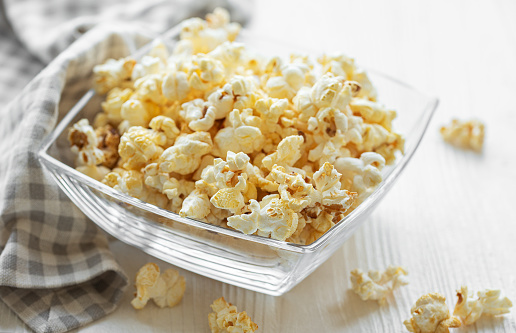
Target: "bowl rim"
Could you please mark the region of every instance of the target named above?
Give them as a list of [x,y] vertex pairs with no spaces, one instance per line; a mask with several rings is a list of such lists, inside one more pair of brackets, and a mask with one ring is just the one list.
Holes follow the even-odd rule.
[[[313,243],[304,245],[277,240],[256,235],[248,235],[236,230],[218,226],[186,217],[182,217],[174,212],[164,209],[117,191],[101,182],[87,176],[48,154],[48,150],[58,138],[96,93],[93,89],[88,90],[62,119],[52,132],[48,134],[42,143],[38,152],[38,158],[41,164],[47,168],[62,170],[71,175],[77,180],[86,185],[126,203],[168,219],[191,226],[237,238],[297,253],[311,253],[326,245],[330,238],[355,220],[391,187],[411,159],[421,142],[439,102],[437,98],[423,93],[412,86],[376,70],[366,68],[366,71],[410,90],[426,100],[426,104],[421,114],[423,126],[419,129],[415,143],[397,160],[395,165],[390,173],[362,203]],[[136,58],[146,53],[157,39],[168,39],[178,35],[180,31],[179,27],[175,27],[131,54]],[[159,222],[149,221],[158,226]],[[249,38],[250,34],[246,32],[245,37]],[[166,230],[171,227],[160,226]]]

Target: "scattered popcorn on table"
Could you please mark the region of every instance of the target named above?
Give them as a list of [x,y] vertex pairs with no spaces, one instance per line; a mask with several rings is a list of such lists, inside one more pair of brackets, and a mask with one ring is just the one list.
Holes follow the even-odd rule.
[[241,312],[237,312],[237,308],[230,303],[226,302],[223,296],[212,303],[211,307],[214,312],[210,313],[208,316],[209,325],[212,333],[250,333],[254,332],[258,329],[258,325],[251,320],[245,311]]
[[299,244],[311,244],[338,223],[370,195],[382,180],[381,170],[403,152],[404,139],[391,128],[397,113],[378,102],[376,90],[365,72],[357,66],[353,59],[343,55],[325,55],[318,59],[320,66],[307,56],[294,54],[287,59],[261,56],[247,49],[244,44],[235,42],[240,30],[238,23],[230,23],[228,11],[218,8],[204,20],[199,18],[188,19],[181,24],[180,40],[171,51],[160,40],[154,43],[151,50],[138,61],[128,57],[118,60],[110,59],[94,68],[95,89],[106,96],[92,126],[83,118],[70,129],[71,150],[77,155],[76,169],[126,194],[187,217],[252,234]]
[[456,119],[453,119],[451,125],[441,127],[440,132],[444,140],[452,145],[453,145],[462,149],[470,149],[478,152],[482,151],[484,139],[484,130],[485,126],[482,122],[478,120],[460,121]]
[[474,300],[473,297],[473,292],[468,292],[468,288],[466,286],[462,286],[457,292],[458,300],[453,313],[461,319],[464,325],[470,325],[477,321],[483,314],[494,315],[499,315],[509,313],[513,303],[506,297],[501,297],[500,294],[501,294],[500,290],[486,290],[477,292],[478,298]]
[[373,270],[368,272],[367,274],[359,269],[352,270],[350,279],[352,283],[352,290],[359,295],[362,300],[377,300],[380,305],[385,304],[387,295],[399,286],[407,285],[408,281],[406,277],[409,273],[402,267],[389,266],[385,271],[381,273]]
[[461,322],[459,318],[450,315],[449,310],[445,302],[446,301],[445,297],[438,293],[430,293],[420,297],[411,309],[412,318],[408,319],[403,322],[408,331],[416,333],[445,333],[449,332],[449,328],[461,327]]
[[177,271],[172,269],[168,269],[161,274],[158,266],[153,263],[148,263],[139,269],[136,278],[135,286],[137,291],[133,300],[131,301],[131,305],[136,309],[143,309],[149,300],[153,300],[155,304],[161,308],[166,307],[173,307],[181,301],[185,291],[185,281],[184,277],[179,275]]

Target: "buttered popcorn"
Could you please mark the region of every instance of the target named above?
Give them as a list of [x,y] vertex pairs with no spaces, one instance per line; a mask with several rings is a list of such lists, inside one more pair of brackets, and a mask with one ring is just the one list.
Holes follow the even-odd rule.
[[77,154],[77,169],[119,191],[186,217],[273,239],[309,245],[340,221],[370,195],[382,180],[382,168],[403,152],[404,138],[393,131],[392,123],[397,113],[379,102],[375,88],[364,71],[358,67],[353,59],[342,55],[324,55],[315,62],[303,55],[292,55],[287,59],[260,56],[247,49],[245,45],[235,41],[240,29],[238,23],[231,23],[226,10],[218,8],[204,20],[195,17],[183,22],[179,41],[171,51],[161,42],[155,43],[149,53],[137,61],[129,57],[117,60],[111,59],[94,69],[95,89],[106,97],[92,127],[84,118],[71,128],[69,136],[73,151]]

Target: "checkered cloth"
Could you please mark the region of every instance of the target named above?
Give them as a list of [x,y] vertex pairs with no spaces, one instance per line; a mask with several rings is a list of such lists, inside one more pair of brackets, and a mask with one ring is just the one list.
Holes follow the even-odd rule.
[[[40,166],[37,159],[37,153],[42,140],[89,87],[92,67],[108,58],[125,56],[144,44],[157,34],[192,14],[200,14],[201,10],[211,10],[205,1],[197,1],[193,4],[179,1],[116,1],[107,5],[107,1],[74,0],[5,0],[2,15],[8,19],[0,22],[0,123],[0,219],[0,298],[35,332],[64,332],[100,318],[113,311],[129,283],[126,276],[109,250],[106,236],[75,207]],[[53,60],[7,105],[3,104],[50,60]]]

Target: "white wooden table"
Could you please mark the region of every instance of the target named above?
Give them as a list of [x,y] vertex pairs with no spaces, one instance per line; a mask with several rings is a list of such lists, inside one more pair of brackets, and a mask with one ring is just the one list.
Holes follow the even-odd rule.
[[[500,288],[516,304],[516,101],[516,2],[511,0],[456,1],[436,0],[424,3],[412,1],[300,1],[285,3],[275,0],[255,2],[254,18],[249,27],[253,33],[291,39],[295,44],[306,43],[323,51],[342,51],[358,59],[360,64],[378,69],[439,97],[441,102],[422,144],[399,181],[360,230],[314,273],[283,297],[273,297],[235,287],[181,270],[187,280],[187,289],[182,304],[172,309],[159,309],[152,304],[137,312],[129,305],[133,290],[129,289],[116,313],[78,330],[82,332],[208,332],[207,316],[211,302],[221,296],[246,311],[259,326],[261,332],[404,332],[403,320],[409,317],[410,308],[418,297],[427,292],[439,292],[446,296],[451,309],[456,302],[455,291],[463,283],[475,290],[482,288]],[[404,265],[410,271],[410,284],[397,290],[382,308],[374,302],[364,302],[350,290],[349,271],[353,269],[382,269],[391,264]],[[476,117],[486,122],[486,139],[484,153],[480,155],[455,149],[443,144],[437,129],[453,117],[465,118]],[[131,277],[146,262],[155,261],[164,269],[171,266],[117,241],[112,241],[112,250]],[[460,332],[516,332],[516,308],[512,313],[498,318],[482,318],[474,325],[456,330]],[[30,330],[0,301],[0,332],[26,332]]]

